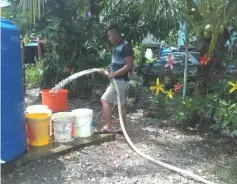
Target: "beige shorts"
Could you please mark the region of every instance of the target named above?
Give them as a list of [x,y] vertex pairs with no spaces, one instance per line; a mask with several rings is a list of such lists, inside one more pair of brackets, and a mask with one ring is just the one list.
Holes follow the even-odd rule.
[[[117,101],[117,94],[115,89],[113,85],[112,84],[111,82],[109,86],[107,89],[103,95],[102,94],[101,100],[103,100],[107,101],[111,104],[117,105],[118,104]],[[126,101],[126,93],[129,85],[129,81],[120,80],[116,80],[119,90],[120,93],[121,105],[124,105]]]

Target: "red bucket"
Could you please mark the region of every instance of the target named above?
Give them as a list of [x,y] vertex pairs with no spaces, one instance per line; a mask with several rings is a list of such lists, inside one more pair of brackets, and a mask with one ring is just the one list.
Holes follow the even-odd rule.
[[51,89],[45,89],[40,91],[42,98],[42,103],[43,105],[47,105],[49,109],[50,109],[54,112],[66,111],[68,108],[67,102],[68,96],[68,91],[64,89],[60,89],[54,92],[50,92]]

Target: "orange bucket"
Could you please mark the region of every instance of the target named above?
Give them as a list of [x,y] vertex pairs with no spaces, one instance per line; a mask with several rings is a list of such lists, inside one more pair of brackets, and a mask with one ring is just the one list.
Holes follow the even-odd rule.
[[64,89],[60,89],[55,92],[50,92],[51,89],[45,89],[40,91],[42,98],[42,103],[43,105],[47,105],[49,109],[50,109],[54,112],[66,111],[68,109],[67,102],[68,95],[68,91]]

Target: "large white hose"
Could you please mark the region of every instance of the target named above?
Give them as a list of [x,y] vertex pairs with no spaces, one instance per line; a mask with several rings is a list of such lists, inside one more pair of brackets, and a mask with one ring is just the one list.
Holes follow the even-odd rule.
[[[119,89],[117,83],[115,79],[113,79],[111,80],[115,88],[117,94],[118,108],[120,124],[124,135],[128,143],[132,148],[135,152],[144,158],[158,165],[170,170],[178,173],[186,177],[191,178],[196,181],[201,182],[205,184],[216,184],[214,183],[209,181],[197,175],[190,172],[176,167],[160,161],[155,159],[148,155],[147,155],[139,150],[132,142],[127,133],[125,128],[123,119],[122,114],[121,103],[120,98],[120,94]],[[108,76],[108,72],[107,71],[96,68],[92,68],[94,69],[85,70],[81,72],[76,73],[65,79],[59,83],[53,88],[52,88],[51,92],[55,92],[58,89],[63,87],[64,86],[77,78],[90,73],[96,72],[103,73]]]
[[[132,148],[135,152],[144,158],[158,165],[170,170],[178,173],[186,177],[191,178],[196,181],[201,182],[205,184],[216,184],[203,178],[197,175],[190,172],[176,167],[160,161],[155,159],[148,155],[147,155],[139,150],[132,142],[127,133],[124,125],[124,121],[123,121],[121,105],[119,88],[115,79],[113,79],[111,80],[115,88],[117,94],[118,108],[120,124],[124,135],[128,143]],[[108,72],[104,71],[105,74],[108,75]]]

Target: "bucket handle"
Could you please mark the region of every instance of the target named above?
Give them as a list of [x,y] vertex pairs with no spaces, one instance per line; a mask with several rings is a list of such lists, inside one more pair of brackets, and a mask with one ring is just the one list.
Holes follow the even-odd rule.
[[90,122],[90,118],[87,122],[82,125],[77,127],[78,128],[82,127],[89,123]]

